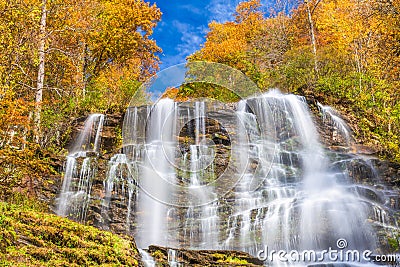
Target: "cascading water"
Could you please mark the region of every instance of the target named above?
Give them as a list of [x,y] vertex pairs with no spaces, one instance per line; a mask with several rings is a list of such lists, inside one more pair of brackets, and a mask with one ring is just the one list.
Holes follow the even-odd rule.
[[139,168],[139,185],[142,190],[139,192],[136,212],[138,226],[136,231],[140,233],[137,237],[137,242],[140,247],[146,247],[152,244],[162,245],[166,245],[168,241],[167,214],[168,209],[165,204],[168,200],[169,196],[174,194],[171,185],[175,184],[175,171],[170,161],[175,158],[175,142],[174,138],[175,134],[176,114],[176,105],[173,100],[167,99],[163,99],[153,106],[148,116],[148,123],[146,131],[146,142],[144,145],[144,161]]
[[[230,218],[230,235],[226,242],[226,248],[246,250],[254,255],[261,249],[260,245],[267,246],[272,249],[284,249],[288,251],[295,249],[302,250],[335,247],[338,238],[345,238],[353,248],[367,248],[372,249],[376,247],[372,229],[368,225],[368,208],[362,199],[349,192],[351,187],[347,178],[339,180],[334,172],[328,170],[329,160],[319,142],[317,132],[305,102],[302,98],[292,95],[283,95],[272,92],[262,96],[246,100],[239,104],[238,117],[241,124],[250,127],[247,132],[252,134],[247,155],[254,154],[252,150],[257,146],[259,164],[258,168],[250,173],[245,174],[235,193],[237,206],[237,210]],[[247,185],[249,179],[254,180],[264,179],[255,191],[243,190],[243,185]],[[259,128],[259,138],[254,138],[254,118],[251,114],[255,115]],[[270,169],[267,173],[264,168]]]
[[156,267],[156,262],[155,262],[153,257],[151,257],[151,255],[147,252],[141,249],[139,249],[139,253],[141,254],[142,260],[144,264],[144,267]]
[[126,223],[125,227],[128,234],[130,232],[131,218],[131,213],[133,209],[137,192],[137,188],[135,180],[137,180],[137,174],[135,170],[129,162],[125,154],[116,154],[110,159],[109,163],[107,175],[104,181],[105,194],[102,207],[102,214],[108,224],[113,221],[113,218],[109,218],[110,208],[111,200],[119,206],[123,206],[126,213]]
[[168,249],[168,255],[167,253],[168,259],[168,263],[170,267],[183,267],[183,265],[177,261],[177,251],[173,249]]
[[206,107],[204,102],[195,102],[194,115],[194,119],[189,116],[188,121],[194,123],[194,144],[189,146],[190,181],[188,190],[197,197],[199,203],[191,203],[186,213],[186,226],[185,228],[188,239],[196,242],[191,242],[191,246],[196,248],[211,249],[216,249],[218,245],[218,233],[213,230],[218,227],[219,219],[217,212],[218,204],[209,197],[214,193],[209,191],[205,185],[214,178],[214,174],[213,161],[214,151],[213,147],[207,144],[206,135]]
[[[337,239],[347,240],[348,249],[366,249],[373,250],[382,246],[380,232],[392,232],[398,229],[393,215],[398,206],[398,193],[382,185],[378,187],[371,185],[380,181],[369,159],[343,152],[331,151],[321,145],[316,125],[304,98],[272,91],[263,95],[242,100],[237,104],[236,113],[229,114],[223,110],[212,110],[213,103],[203,102],[177,103],[169,99],[163,99],[151,107],[133,107],[128,109],[123,126],[124,154],[116,154],[110,161],[105,183],[104,213],[111,213],[113,203],[119,199],[125,201],[123,206],[119,201],[117,207],[126,206],[126,226],[134,235],[139,247],[144,248],[153,245],[199,249],[229,249],[246,251],[253,255],[267,247],[272,250],[321,250],[337,247]],[[322,120],[339,131],[346,146],[353,142],[350,131],[338,114],[328,107],[320,105]],[[67,158],[66,177],[77,177],[76,156]],[[63,192],[76,192],[70,189],[73,179],[64,179]],[[171,264],[177,263],[170,254]],[[85,171],[81,171],[83,176],[91,176]],[[78,183],[87,188],[87,183]],[[220,162],[230,162],[227,166]]]
[[344,137],[345,145],[350,146],[354,141],[351,135],[351,132],[345,121],[342,119],[332,107],[323,105],[319,103],[317,103],[317,105],[319,109],[322,114],[322,117],[323,121],[332,127],[332,138],[335,139],[340,139],[340,135],[343,139]]
[[150,107],[146,107],[143,113],[143,110],[139,111],[137,107],[131,107],[126,110],[125,119],[123,125],[123,137],[124,143],[123,152],[127,157],[128,161],[132,163],[136,169],[138,169],[137,165],[143,161],[144,157],[144,145],[146,142],[146,126],[148,126],[147,120],[151,111]]
[[104,121],[104,115],[100,114],[91,114],[84,123],[84,127],[78,136],[72,147],[72,148],[67,157],[62,188],[60,195],[58,199],[57,214],[61,216],[70,216],[80,221],[84,220],[86,216],[88,201],[89,203],[92,181],[96,172],[96,157],[99,151],[101,133]]

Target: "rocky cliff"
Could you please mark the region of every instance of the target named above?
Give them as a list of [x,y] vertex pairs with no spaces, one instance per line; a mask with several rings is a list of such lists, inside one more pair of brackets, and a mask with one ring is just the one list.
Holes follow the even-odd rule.
[[[331,115],[341,116],[335,113],[328,115],[327,111],[322,109],[314,100],[308,100],[320,137],[328,155],[335,160],[335,166],[330,166],[332,170],[342,169],[347,171],[353,181],[362,184],[387,188],[388,191],[398,192],[400,184],[400,164],[379,160],[374,149],[358,144],[352,137],[348,137],[345,131],[349,130],[351,135],[351,128],[345,129]],[[121,234],[130,234],[135,232],[136,226],[134,222],[135,214],[131,214],[127,223],[127,213],[129,209],[126,195],[116,194],[111,197],[109,207],[105,214],[104,209],[104,182],[110,167],[109,162],[114,155],[122,152],[121,133],[123,126],[123,114],[108,115],[102,132],[101,153],[97,160],[97,173],[93,181],[90,202],[85,222],[100,228]],[[233,143],[237,142],[235,109],[237,109],[237,104],[224,104],[215,102],[210,104],[205,121],[205,139],[213,141],[215,152],[214,171],[217,176],[222,176],[221,183],[229,183],[230,178],[236,171],[229,164]],[[261,263],[249,255],[230,252],[177,250],[180,260],[194,266],[200,265],[211,266],[215,264],[231,266],[255,266]],[[190,145],[195,139],[193,121],[188,120],[175,136],[181,153],[190,153]],[[160,262],[168,261],[168,248],[151,246],[148,250],[150,254]],[[224,214],[229,214],[232,208],[230,204],[232,196],[229,192],[219,200],[219,213]],[[400,201],[399,194],[393,193],[390,197],[389,207],[397,212],[400,207]],[[56,194],[57,188],[62,187],[58,178],[49,188],[48,193],[44,198],[49,199]],[[186,243],[182,229],[183,225],[178,224],[173,235],[177,235],[182,245]],[[370,198],[378,200],[379,196],[374,196],[374,191],[360,190],[359,194],[364,194]],[[185,210],[175,212],[175,216],[185,221]],[[389,250],[390,246],[382,235],[382,248]],[[185,175],[178,174],[177,178],[184,185]],[[145,112],[149,107],[140,107],[141,112]],[[249,162],[256,168],[259,162]],[[296,142],[295,138],[291,139],[287,143]],[[190,107],[191,103],[181,105]],[[226,264],[223,260],[233,261]],[[288,158],[291,162],[293,165],[293,158]],[[186,246],[190,246],[189,242]]]

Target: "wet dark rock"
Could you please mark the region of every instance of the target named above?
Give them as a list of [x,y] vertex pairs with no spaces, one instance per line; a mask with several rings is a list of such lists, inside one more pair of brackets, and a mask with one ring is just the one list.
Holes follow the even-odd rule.
[[373,165],[376,169],[380,176],[386,183],[390,185],[395,186],[398,188],[400,187],[400,164],[392,162],[379,160],[377,159],[372,159],[371,161]]
[[336,145],[338,146],[331,145],[333,146],[329,146],[328,149],[335,152],[344,153],[350,152],[351,148],[350,147],[342,146],[340,146]]
[[55,209],[55,200],[57,197],[62,184],[62,177],[59,175],[49,175],[42,177],[42,179],[34,181],[35,185],[34,186],[35,194],[39,200],[40,200],[49,205],[50,209],[54,211]]
[[161,266],[168,266],[168,259],[171,260],[171,251],[176,255],[176,262],[183,264],[183,266],[190,266],[194,267],[209,266],[264,266],[264,262],[255,257],[254,257],[247,253],[235,251],[219,250],[198,250],[176,249],[164,247],[156,246],[149,246],[148,251],[154,258],[158,264],[161,264]]
[[354,144],[351,148],[351,152],[355,154],[364,155],[377,155],[378,151],[375,148],[368,146],[360,144]]

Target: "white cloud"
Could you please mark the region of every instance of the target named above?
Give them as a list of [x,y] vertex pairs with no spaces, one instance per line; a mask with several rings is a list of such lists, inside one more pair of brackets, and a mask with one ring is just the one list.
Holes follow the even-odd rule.
[[190,24],[181,22],[177,20],[173,20],[172,22],[172,26],[178,30],[180,32],[185,32],[189,30],[192,26]]
[[202,9],[198,8],[193,5],[188,4],[186,5],[181,5],[180,8],[194,14],[199,15],[201,15],[205,12]]
[[206,30],[206,26],[200,26],[196,27],[192,25],[187,23],[183,23],[175,19],[172,23],[174,27],[178,30],[181,35],[180,40],[181,42],[177,45],[175,49],[176,49],[180,56],[185,57],[191,54],[200,48],[200,44],[204,43],[204,33]]
[[218,22],[224,22],[233,20],[233,14],[237,5],[240,1],[236,0],[211,0],[209,4],[208,4],[206,8],[209,13],[210,13],[209,20],[210,21],[214,20]]
[[194,32],[188,31],[183,34],[181,38],[181,43],[177,47],[178,52],[182,54],[188,55],[199,49],[201,44],[204,42],[204,39],[201,32]]
[[[229,21],[233,21],[234,19],[234,15],[236,8],[236,6],[241,2],[245,2],[242,0],[243,1],[237,0],[211,0],[209,4],[208,4],[206,8],[209,13],[210,13],[209,18],[209,22],[213,20],[214,20],[221,23],[224,22]],[[271,3],[275,1],[267,0],[262,0],[260,1],[262,5],[261,9],[266,12],[271,7]]]
[[[214,20],[220,22],[232,21],[234,19],[233,15],[237,6],[242,0],[209,0],[205,9],[199,9],[196,5],[188,4],[179,6],[180,11],[182,14],[175,16],[173,20],[166,21],[162,21],[160,32],[169,27],[175,28],[174,35],[165,37],[167,44],[163,46],[167,47],[167,48],[161,58],[163,63],[161,66],[162,69],[177,64],[185,62],[186,57],[198,50],[205,41],[205,37],[208,31],[208,23]],[[271,3],[271,0],[261,0],[262,4]],[[201,22],[198,21],[201,16]]]

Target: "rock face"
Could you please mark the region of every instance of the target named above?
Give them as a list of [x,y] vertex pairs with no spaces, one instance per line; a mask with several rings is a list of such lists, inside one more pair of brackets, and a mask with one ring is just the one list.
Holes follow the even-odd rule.
[[172,266],[171,263],[180,264],[180,266],[190,266],[194,267],[209,266],[246,266],[251,267],[260,266],[264,266],[264,262],[244,252],[216,250],[198,250],[176,249],[157,246],[149,246],[148,251],[150,255],[154,258],[157,263],[157,266]]
[[[104,190],[106,178],[110,169],[110,160],[115,154],[122,153],[121,147],[116,147],[119,141],[120,135],[118,129],[122,129],[124,117],[122,113],[117,115],[106,116],[105,123],[102,133],[101,149],[102,153],[97,160],[98,166],[97,173],[92,182],[92,186],[91,199],[86,217],[86,222],[92,224],[101,229],[110,230],[116,233],[125,234],[134,232],[135,226],[135,214],[132,214],[127,222],[128,210],[128,194],[113,194],[110,200],[109,208],[105,210],[103,201],[105,194]],[[225,173],[222,177],[221,182],[225,179],[228,184],[231,174],[236,170],[228,168],[231,155],[231,142],[235,142],[233,139],[236,120],[234,112],[236,105],[235,103],[225,104],[218,102],[209,105],[207,113],[207,119],[205,119],[205,133],[204,138],[210,140],[214,143],[215,157],[212,171],[218,176]],[[186,121],[176,134],[177,145],[182,155],[186,153],[190,154],[190,145],[195,143],[195,130],[194,119],[184,118]],[[188,183],[186,175],[177,174],[177,179],[182,185]],[[150,108],[144,106],[139,108],[137,112],[143,118]],[[192,103],[182,103],[181,110],[192,108]],[[137,139],[144,140],[146,136],[136,136]],[[181,213],[176,215],[184,218],[186,213]],[[135,195],[132,196],[131,203],[136,201]],[[130,206],[130,209],[134,210],[135,206]],[[147,122],[143,121],[141,127]]]
[[[334,162],[330,168],[332,172],[346,170],[353,181],[361,184],[387,188],[389,191],[398,192],[400,184],[400,164],[378,160],[373,149],[360,145],[346,135],[346,130],[337,118],[338,114],[319,108],[317,104],[313,101],[311,108],[321,140],[326,148],[326,152]],[[102,134],[101,151],[98,161],[97,174],[92,182],[91,199],[88,207],[85,221],[99,228],[122,234],[129,234],[134,233],[136,227],[135,222],[135,193],[129,195],[125,185],[119,184],[121,190],[110,196],[107,210],[104,205],[105,193],[105,179],[110,171],[110,159],[116,154],[121,153],[121,130],[123,125],[124,114],[107,115]],[[236,130],[236,119],[234,111],[238,108],[236,104],[211,103],[205,121],[205,139],[210,140],[214,143],[215,156],[213,173],[217,176],[225,174],[219,182],[227,184],[236,170],[229,163],[231,159],[232,145],[238,142]],[[263,262],[245,253],[229,251],[224,251],[173,249],[163,247],[151,246],[147,250],[157,261],[160,266],[168,266],[174,252],[175,261],[187,266],[262,266]],[[194,121],[189,119],[175,135],[181,155],[191,153],[190,145],[196,142],[196,135]],[[221,215],[222,221],[228,224],[227,214],[231,214],[233,209],[232,204],[233,195],[231,191],[220,199],[218,205],[218,211]],[[185,243],[185,234],[183,230],[184,224],[176,224],[172,235],[176,236],[180,243],[190,248],[191,243]],[[282,162],[296,166],[301,164],[301,159],[289,151],[287,154],[282,153]],[[400,208],[400,201],[399,194],[394,193],[389,196],[390,202],[389,206],[395,214]],[[372,191],[361,187],[355,189],[361,195],[379,202],[381,197]],[[175,217],[180,218],[179,222],[185,222],[188,211],[184,209],[178,209],[173,212]],[[288,147],[295,146],[298,141],[294,138],[286,139],[282,136],[280,142]],[[186,176],[178,172],[177,179],[182,185],[188,182]],[[51,193],[43,197],[47,199],[52,193],[53,195],[58,182],[48,186]],[[249,216],[253,219],[257,216],[257,211],[253,210]],[[382,249],[389,249],[382,236]],[[146,113],[149,107],[141,107],[139,112]],[[132,183],[132,191],[139,190],[137,184]],[[259,163],[255,161],[250,163],[255,169]],[[201,226],[195,225],[191,230],[198,231]],[[190,109],[191,103],[183,103],[182,105]],[[289,181],[296,178],[294,173],[293,177],[284,177]],[[135,138],[144,139],[144,135]],[[228,231],[228,225],[223,230]],[[261,213],[269,212],[266,210]]]
[[[62,176],[55,174],[51,175],[47,175],[42,177],[39,181],[35,180],[35,193],[39,200],[43,201],[44,203],[48,203],[49,207],[54,211],[55,200],[60,191],[62,183]],[[66,158],[59,156],[52,156],[49,161],[53,169],[59,173],[62,173],[63,169],[63,162]]]
[[382,179],[389,185],[394,186],[398,188],[400,188],[400,164],[392,162],[379,160],[377,159],[372,159],[371,161]]

